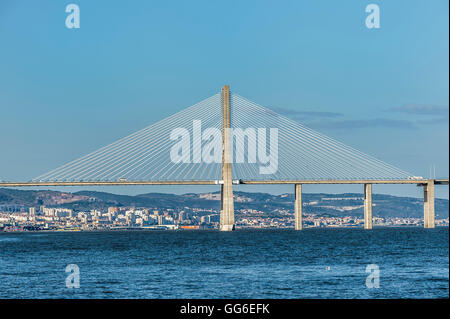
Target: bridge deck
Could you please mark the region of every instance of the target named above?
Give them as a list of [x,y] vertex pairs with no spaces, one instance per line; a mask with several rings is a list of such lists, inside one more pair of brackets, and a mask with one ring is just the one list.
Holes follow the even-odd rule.
[[[117,186],[121,185],[125,186],[130,185],[214,185],[220,183],[215,180],[205,180],[203,181],[79,181],[57,182],[0,182],[0,187],[28,187],[51,186]],[[239,184],[255,185],[256,184],[307,184],[412,184],[423,185],[427,183],[427,179],[420,180],[409,179],[405,180],[314,180],[270,180],[262,181],[240,180]],[[434,179],[434,184],[439,185],[449,185],[449,179]]]

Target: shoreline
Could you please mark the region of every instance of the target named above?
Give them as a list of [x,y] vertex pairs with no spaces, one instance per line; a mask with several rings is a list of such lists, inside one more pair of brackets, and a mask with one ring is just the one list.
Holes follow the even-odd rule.
[[[147,229],[145,228],[141,229],[135,228],[137,229],[107,229],[85,230],[44,230],[22,231],[0,231],[0,235],[3,234],[13,234],[36,233],[83,233],[116,232],[220,232],[219,229],[215,229],[211,228],[207,229]],[[246,227],[242,228],[236,228],[234,232],[244,231],[251,230],[262,231],[277,230],[290,231],[294,231],[294,228],[273,228],[267,227],[263,228],[255,227]],[[423,229],[423,226],[409,225],[384,225],[382,226],[376,226],[371,230],[377,229],[396,228],[407,229],[414,228],[419,229]],[[335,229],[340,229],[338,230],[347,229],[364,230],[363,226],[347,227],[338,226],[334,227],[307,227],[302,230]],[[449,228],[449,225],[441,225],[435,227],[435,229],[442,228]]]

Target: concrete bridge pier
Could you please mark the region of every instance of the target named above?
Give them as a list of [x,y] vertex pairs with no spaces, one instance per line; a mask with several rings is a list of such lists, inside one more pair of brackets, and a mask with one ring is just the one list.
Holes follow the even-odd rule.
[[234,202],[232,186],[232,176],[231,159],[230,146],[231,146],[229,130],[230,126],[230,93],[229,86],[225,85],[222,89],[222,177],[223,183],[221,186],[221,200],[220,223],[220,231],[231,231],[235,229],[234,208]]
[[434,180],[428,180],[426,184],[424,184],[424,228],[434,228],[435,226],[435,205],[434,184]]
[[373,220],[372,213],[372,184],[364,184],[364,229],[372,229],[372,224]]
[[301,230],[303,229],[302,220],[302,184],[295,184],[295,218],[294,216],[295,222],[295,230]]

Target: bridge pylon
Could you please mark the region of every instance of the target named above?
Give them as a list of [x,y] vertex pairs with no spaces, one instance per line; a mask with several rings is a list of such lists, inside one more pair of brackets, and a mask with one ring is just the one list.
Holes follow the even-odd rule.
[[230,90],[228,84],[222,87],[222,93],[221,97],[222,103],[222,176],[223,184],[221,184],[221,199],[220,222],[220,231],[231,231],[235,229],[234,210],[234,203],[232,185],[231,151],[230,150],[231,146],[230,135]]
[[425,185],[424,183],[424,228],[434,228],[435,226],[435,194],[434,188],[435,182],[433,179],[429,179]]

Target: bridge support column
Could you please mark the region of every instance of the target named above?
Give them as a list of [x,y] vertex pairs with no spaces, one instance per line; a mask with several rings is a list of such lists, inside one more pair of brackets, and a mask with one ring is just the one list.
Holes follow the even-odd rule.
[[372,229],[373,216],[372,215],[372,184],[364,184],[364,229]]
[[294,215],[295,223],[295,230],[301,230],[303,229],[302,220],[302,184],[295,184],[295,217]]
[[222,89],[222,156],[222,177],[223,183],[221,186],[221,200],[220,223],[220,231],[231,231],[235,229],[234,210],[234,203],[232,185],[232,175],[231,162],[230,145],[231,147],[229,130],[230,126],[230,95],[229,86],[225,85]]
[[429,180],[428,179],[427,184],[424,185],[424,228],[434,228],[435,226],[435,206],[434,185],[434,180]]

